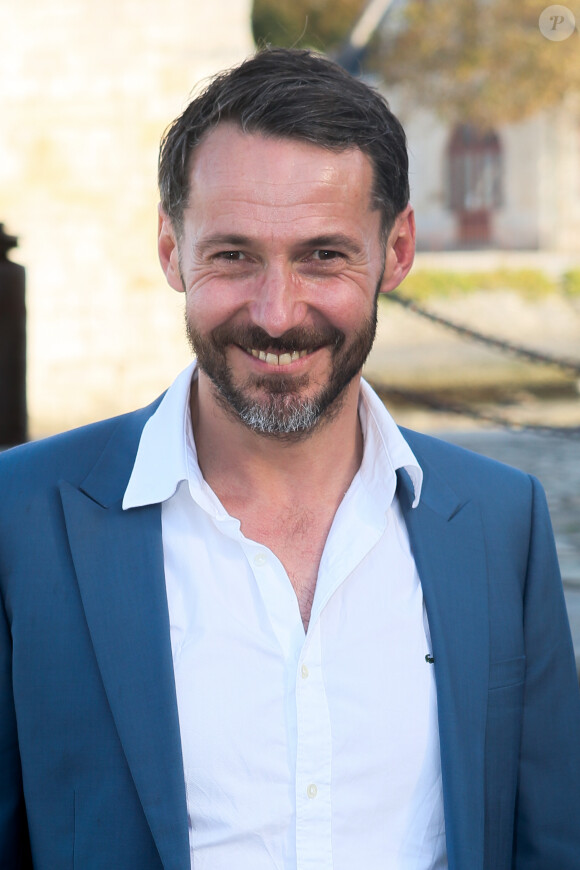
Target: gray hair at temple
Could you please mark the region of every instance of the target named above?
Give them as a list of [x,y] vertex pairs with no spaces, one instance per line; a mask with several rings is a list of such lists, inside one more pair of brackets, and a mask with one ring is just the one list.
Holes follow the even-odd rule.
[[218,74],[167,129],[161,142],[158,177],[162,208],[170,219],[177,234],[181,235],[184,209],[188,206],[191,158],[204,136],[222,122],[235,122],[244,132],[277,138],[294,139],[337,151],[358,148],[369,157],[374,170],[373,207],[381,211],[383,233],[388,233],[397,215],[407,206],[409,199],[408,162],[405,133],[400,123],[390,110],[386,101],[375,89],[349,74],[337,64],[322,56],[306,50],[274,48],[262,50],[235,68]]

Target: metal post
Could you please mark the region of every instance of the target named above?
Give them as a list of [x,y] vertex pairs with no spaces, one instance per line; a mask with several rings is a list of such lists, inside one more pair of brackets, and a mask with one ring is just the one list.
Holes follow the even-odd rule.
[[12,262],[7,258],[8,251],[17,246],[18,239],[5,233],[4,225],[0,222],[0,447],[14,446],[27,440],[26,362],[26,319],[25,296],[25,269],[20,265]]

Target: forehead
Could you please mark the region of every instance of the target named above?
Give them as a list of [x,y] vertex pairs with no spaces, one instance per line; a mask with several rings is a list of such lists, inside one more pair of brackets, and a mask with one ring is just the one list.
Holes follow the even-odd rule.
[[246,133],[234,124],[222,123],[207,134],[194,153],[189,172],[190,206],[202,205],[207,198],[220,197],[232,198],[248,196],[272,207],[338,199],[345,200],[355,207],[369,208],[374,176],[371,160],[357,147],[340,150],[331,149],[299,140],[269,136],[259,133]]

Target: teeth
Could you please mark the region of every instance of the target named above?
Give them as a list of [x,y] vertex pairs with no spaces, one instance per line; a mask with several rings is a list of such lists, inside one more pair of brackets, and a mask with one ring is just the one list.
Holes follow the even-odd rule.
[[269,364],[282,366],[287,365],[307,355],[309,351],[307,350],[295,351],[291,353],[286,352],[279,355],[270,352],[266,352],[252,348],[247,348],[246,351],[254,357]]

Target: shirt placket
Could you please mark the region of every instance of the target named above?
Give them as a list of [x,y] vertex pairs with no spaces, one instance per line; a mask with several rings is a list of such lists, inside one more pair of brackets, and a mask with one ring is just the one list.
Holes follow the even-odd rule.
[[317,619],[316,624],[311,624],[298,664],[296,678],[297,743],[296,764],[296,836],[297,870],[332,870],[331,820],[331,765],[332,751],[330,718],[322,671],[321,640],[320,623]]

